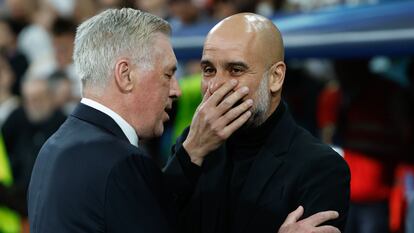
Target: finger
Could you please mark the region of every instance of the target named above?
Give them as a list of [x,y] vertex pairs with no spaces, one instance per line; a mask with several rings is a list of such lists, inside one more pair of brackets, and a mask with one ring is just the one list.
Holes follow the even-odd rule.
[[226,95],[233,90],[236,86],[238,82],[234,79],[231,80],[225,83],[213,93],[211,95],[209,99],[209,102],[215,106],[217,106]]
[[320,212],[313,215],[305,219],[301,220],[304,224],[307,224],[313,226],[317,226],[329,220],[335,219],[339,217],[339,216],[338,212],[334,211],[323,211],[325,212]]
[[249,88],[247,87],[241,87],[243,88],[239,88],[239,89],[223,99],[218,106],[218,110],[219,110],[218,114],[221,115],[228,111],[230,109],[239,101],[245,96],[248,94],[249,90]]
[[201,102],[202,103],[204,103],[207,99],[208,101],[208,99],[211,95],[210,88],[209,84],[207,88],[207,89],[203,96],[203,98]]
[[249,99],[243,102],[239,105],[233,108],[222,116],[222,117],[219,118],[220,125],[224,128],[245,112],[251,108],[253,104],[253,100],[251,99]]
[[249,119],[252,114],[250,111],[247,111],[240,116],[240,117],[235,120],[230,124],[223,129],[225,133],[223,134],[227,136],[225,137],[227,138],[231,135],[245,123]]
[[335,227],[331,226],[319,226],[321,227],[317,227],[314,232],[317,233],[341,233],[339,229]]
[[305,209],[301,206],[298,207],[298,208],[289,214],[282,225],[282,226],[285,225],[294,223],[298,221],[303,214],[304,210]]

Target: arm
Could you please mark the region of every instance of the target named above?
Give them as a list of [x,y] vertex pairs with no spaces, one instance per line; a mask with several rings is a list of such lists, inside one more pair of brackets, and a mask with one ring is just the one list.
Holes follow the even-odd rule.
[[329,210],[336,210],[339,214],[339,218],[325,223],[327,225],[332,225],[343,231],[346,221],[349,204],[350,186],[350,171],[345,161],[340,156],[333,152],[331,153],[321,159],[316,159],[312,161],[303,168],[304,171],[302,175],[298,192],[298,205],[303,205],[305,209],[304,217],[307,217],[318,212]]
[[180,209],[186,204],[193,191],[195,187],[202,170],[201,167],[191,162],[190,157],[187,152],[182,145],[183,141],[184,141],[188,134],[189,129],[187,127],[184,131],[182,135],[177,139],[176,144],[172,148],[172,154],[163,170],[165,183],[167,189],[171,192],[175,202]]

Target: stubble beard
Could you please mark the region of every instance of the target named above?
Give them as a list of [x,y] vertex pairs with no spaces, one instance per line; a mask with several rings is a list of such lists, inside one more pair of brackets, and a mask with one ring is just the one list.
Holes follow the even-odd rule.
[[259,87],[256,93],[255,104],[252,109],[251,108],[252,115],[242,128],[255,128],[259,126],[265,122],[268,116],[268,112],[270,105],[269,83],[269,77],[268,72],[265,72],[261,81],[259,85]]

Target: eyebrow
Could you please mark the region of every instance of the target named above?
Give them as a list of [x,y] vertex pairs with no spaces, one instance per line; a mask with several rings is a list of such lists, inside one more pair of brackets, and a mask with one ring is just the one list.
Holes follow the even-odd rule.
[[175,71],[176,73],[177,67],[178,66],[175,65],[171,66],[168,70],[168,71],[173,73],[174,75]]
[[200,64],[201,66],[206,65],[212,65],[212,63],[208,60],[201,60]]
[[[226,65],[223,65],[227,68],[235,66],[239,66],[245,68],[245,69],[249,69],[249,67],[245,62],[239,61],[230,61],[232,62],[227,62],[223,63]],[[208,60],[201,60],[200,64],[201,66],[206,65],[212,65],[212,62]]]
[[249,67],[245,62],[237,61],[232,61],[234,62],[229,62],[225,63],[225,67],[228,68],[236,66],[238,66],[242,67],[246,69],[249,69]]

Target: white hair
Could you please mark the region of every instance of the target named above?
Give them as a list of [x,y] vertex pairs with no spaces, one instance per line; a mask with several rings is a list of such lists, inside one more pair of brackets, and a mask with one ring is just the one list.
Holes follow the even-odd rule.
[[134,63],[139,65],[146,69],[150,69],[153,64],[151,51],[152,47],[151,40],[152,36],[157,33],[162,33],[169,36],[171,32],[171,27],[166,21],[154,15],[137,10],[128,8],[121,9],[109,9],[83,22],[77,29],[74,47],[74,53],[73,57],[76,70],[82,81],[82,87],[89,86],[103,89],[113,74],[115,66],[116,60],[123,56],[126,56],[132,59]]

